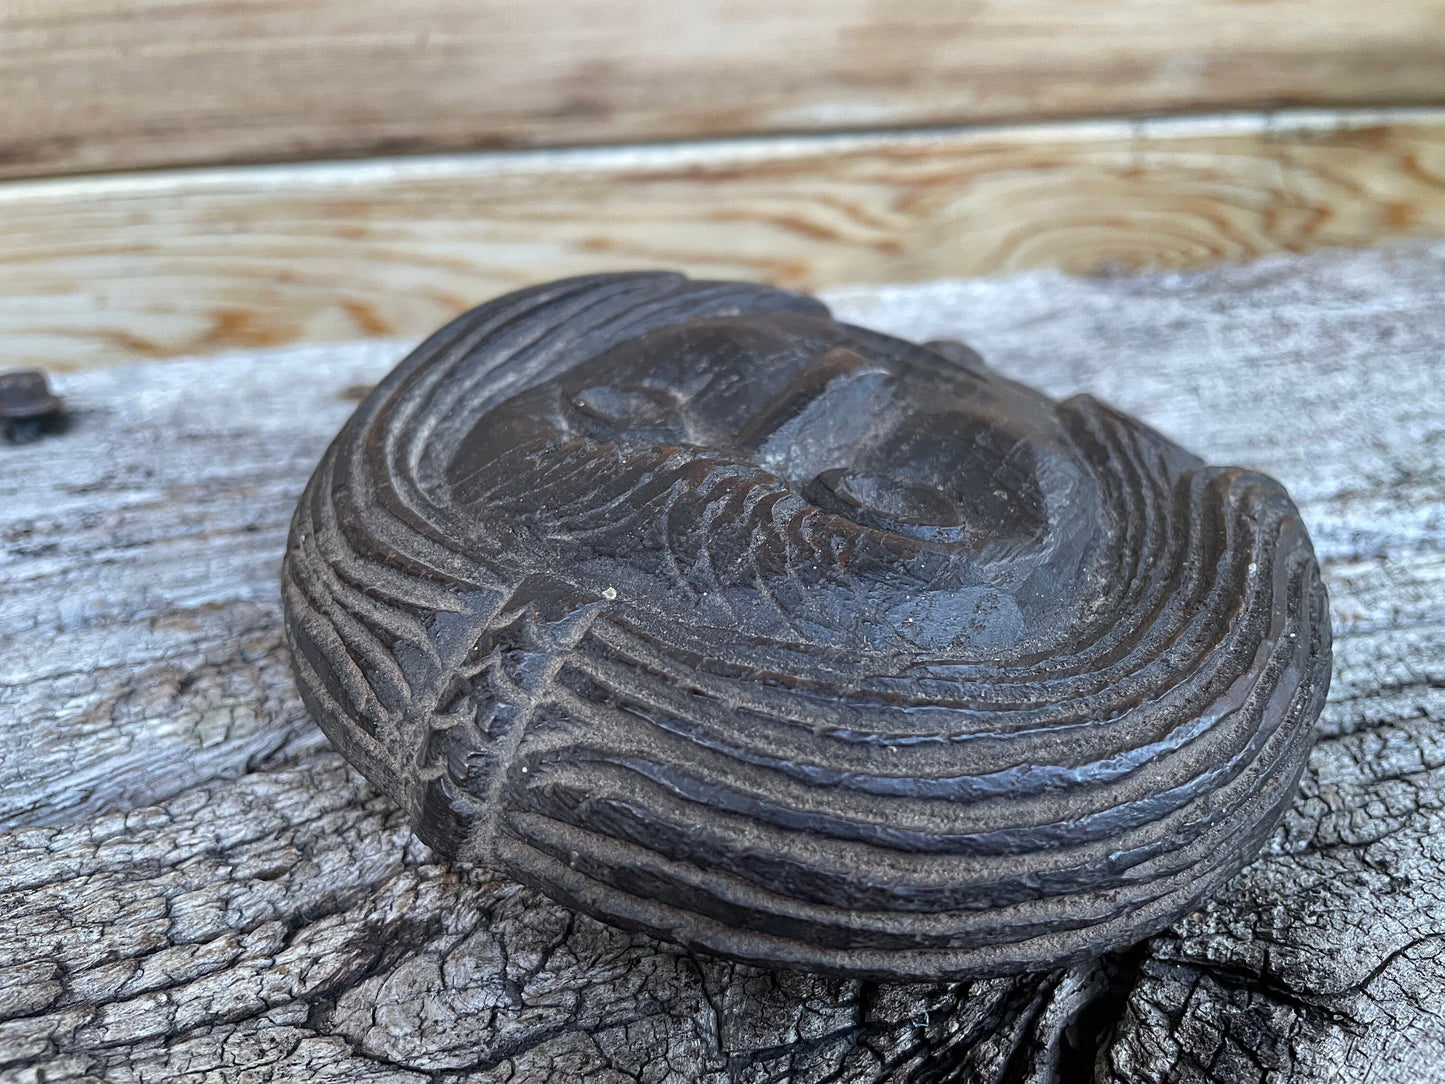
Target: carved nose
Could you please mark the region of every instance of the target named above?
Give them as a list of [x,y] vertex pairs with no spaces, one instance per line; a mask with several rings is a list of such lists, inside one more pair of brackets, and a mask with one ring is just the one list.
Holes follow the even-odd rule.
[[[838,347],[819,355],[756,417],[738,433],[737,441],[742,447],[765,447],[773,436],[806,414],[820,422],[844,423],[848,420],[840,414],[856,407],[858,381],[863,380],[874,386],[891,378],[889,370],[846,348]],[[848,388],[855,390],[854,396],[838,394]]]

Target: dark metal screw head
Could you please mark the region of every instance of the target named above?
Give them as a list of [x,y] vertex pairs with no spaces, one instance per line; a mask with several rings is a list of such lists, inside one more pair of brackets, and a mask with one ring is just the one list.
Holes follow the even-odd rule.
[[22,419],[42,417],[60,412],[63,400],[51,393],[45,373],[38,370],[13,370],[0,373],[0,419]]
[[0,438],[10,444],[28,444],[47,435],[62,432],[66,426],[62,399],[51,393],[45,373],[38,370],[13,370],[0,373]]

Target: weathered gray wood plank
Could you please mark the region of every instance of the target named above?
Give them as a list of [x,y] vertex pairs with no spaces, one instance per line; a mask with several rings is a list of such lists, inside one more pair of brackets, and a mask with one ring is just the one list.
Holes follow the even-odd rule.
[[30,447],[0,447],[0,970],[0,1080],[748,1081],[795,1080],[1444,1081],[1445,801],[1445,245],[1283,260],[1193,274],[1090,281],[1039,273],[1011,279],[835,292],[841,315],[913,337],[963,336],[1003,369],[1058,394],[1087,389],[1141,415],[1208,458],[1262,467],[1287,482],[1311,526],[1334,600],[1337,676],[1302,792],[1281,830],[1226,896],[1108,968],[944,987],[891,987],[737,968],[609,929],[483,874],[435,867],[392,810],[326,747],[295,700],[282,649],[275,579],[291,502],[355,396],[405,349],[394,342],[299,349],[77,374],[56,382],[76,411],[70,432]]

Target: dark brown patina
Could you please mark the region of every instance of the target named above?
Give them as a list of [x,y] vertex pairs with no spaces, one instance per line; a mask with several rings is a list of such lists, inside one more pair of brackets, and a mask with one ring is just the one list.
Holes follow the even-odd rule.
[[494,867],[604,919],[737,959],[882,978],[933,979],[1043,968],[1147,937],[1186,913],[1251,859],[1293,792],[1328,683],[1330,651],[1325,597],[1307,534],[1283,488],[1253,471],[1208,466],[1144,425],[1086,396],[1059,403],[997,374],[959,343],[918,345],[834,321],[818,301],[758,285],[700,282],[662,273],[572,279],[508,295],[463,316],[420,347],[369,395],[325,456],[296,512],[283,581],[298,682],[314,717],[350,759],[408,811],[419,836],[444,855]]

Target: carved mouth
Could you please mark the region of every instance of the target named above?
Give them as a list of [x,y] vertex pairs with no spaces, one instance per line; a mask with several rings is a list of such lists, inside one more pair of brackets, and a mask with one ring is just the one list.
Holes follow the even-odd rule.
[[803,488],[802,496],[823,510],[845,517],[861,525],[933,543],[962,544],[967,541],[969,532],[957,503],[938,488],[877,475],[854,473],[842,468],[824,470]]

